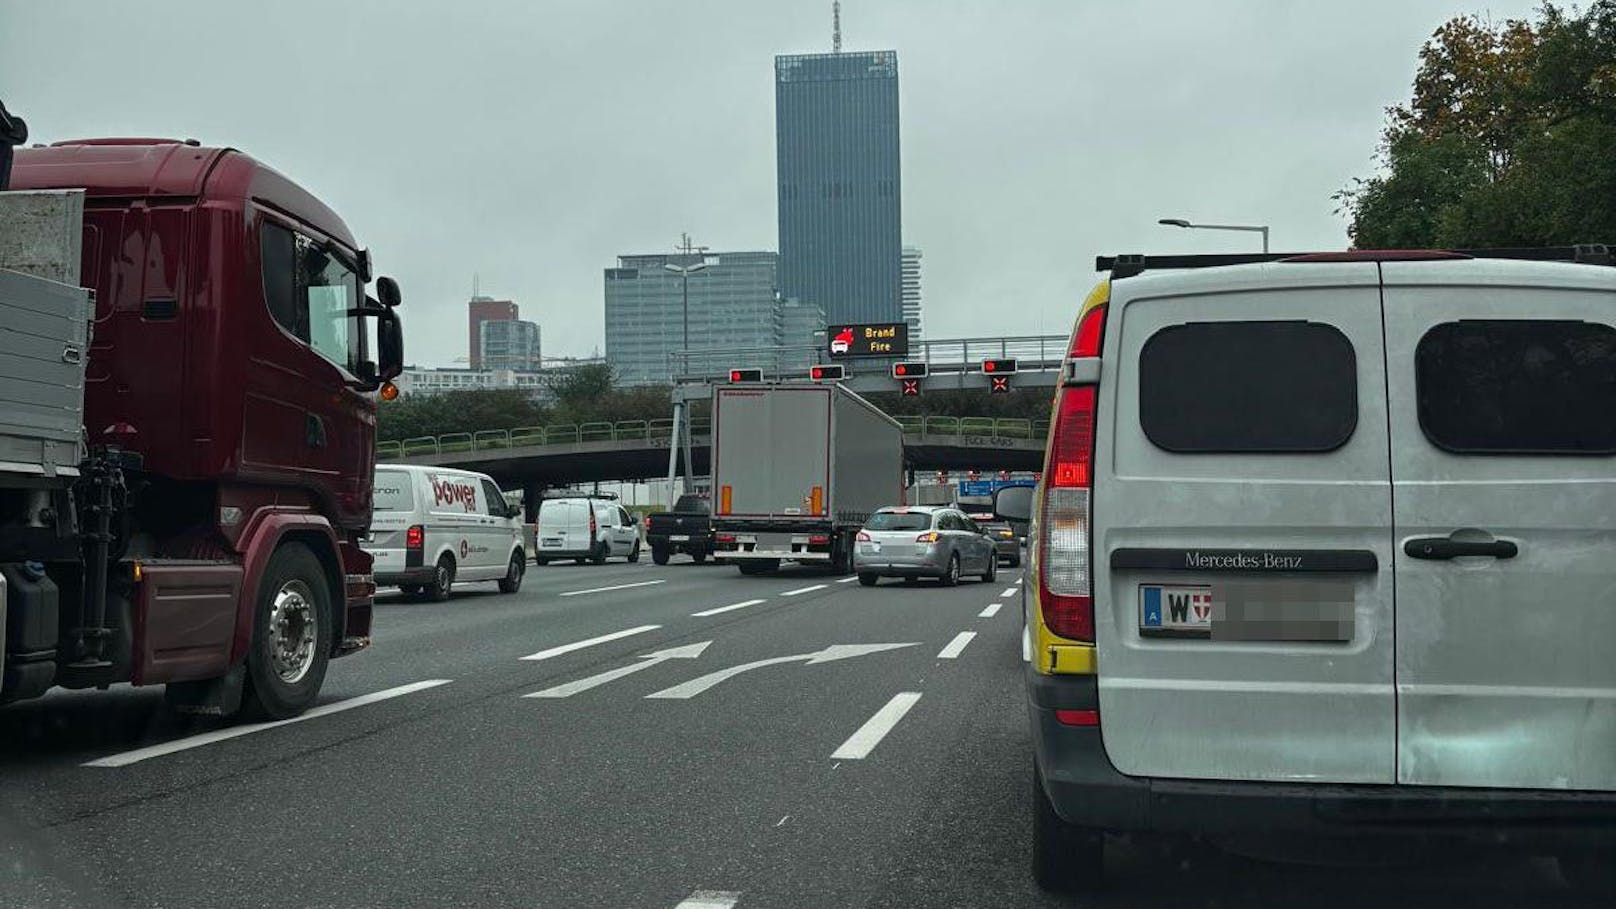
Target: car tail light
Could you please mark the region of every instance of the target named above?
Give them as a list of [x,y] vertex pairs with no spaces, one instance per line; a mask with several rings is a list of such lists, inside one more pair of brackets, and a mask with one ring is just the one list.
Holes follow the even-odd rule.
[[940,538],[940,534],[935,531],[931,531],[918,535],[915,542],[928,543],[934,543]]
[[830,537],[827,535],[810,535],[808,539],[808,545],[828,545],[830,542]]
[[874,540],[868,532],[861,530],[856,534],[856,541],[863,542],[869,542]]
[[[1091,498],[1097,395],[1096,385],[1063,388],[1059,394],[1048,459],[1052,475],[1044,494],[1040,525],[1040,606],[1044,622],[1051,632],[1064,638],[1088,642],[1094,641],[1094,610],[1092,594]],[[1106,308],[1100,305],[1089,311],[1078,324],[1069,353],[1074,358],[1096,357],[1100,354]]]
[[406,547],[410,549],[421,549],[424,545],[424,530],[422,525],[411,525],[406,532]]

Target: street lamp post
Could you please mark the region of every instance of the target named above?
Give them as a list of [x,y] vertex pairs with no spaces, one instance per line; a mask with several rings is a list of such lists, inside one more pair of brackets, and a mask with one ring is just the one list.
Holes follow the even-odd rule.
[[682,279],[682,307],[683,311],[682,324],[683,349],[688,370],[689,336],[689,318],[688,277],[690,273],[707,268],[705,261],[690,262],[691,255],[703,255],[709,247],[703,246],[693,246],[689,234],[681,234],[681,244],[674,248],[684,253],[684,264],[680,265],[665,263],[664,268],[680,275]]
[[1163,218],[1157,222],[1162,225],[1192,229],[1204,229],[1249,232],[1259,232],[1262,237],[1262,250],[1265,254],[1269,252],[1269,227],[1265,225],[1231,225],[1209,224],[1195,224],[1183,219]]

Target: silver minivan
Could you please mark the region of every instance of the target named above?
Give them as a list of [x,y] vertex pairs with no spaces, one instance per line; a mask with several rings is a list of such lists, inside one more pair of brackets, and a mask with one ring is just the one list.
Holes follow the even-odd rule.
[[1616,268],[1433,252],[1357,252],[1203,268],[1191,257],[1120,262],[1080,310],[1055,407],[1039,491],[1000,493],[999,516],[1034,520],[1024,606],[1027,677],[1034,744],[1034,874],[1046,888],[1078,890],[1100,882],[1107,832],[1441,837],[1555,856],[1570,881],[1608,887],[1616,854]]

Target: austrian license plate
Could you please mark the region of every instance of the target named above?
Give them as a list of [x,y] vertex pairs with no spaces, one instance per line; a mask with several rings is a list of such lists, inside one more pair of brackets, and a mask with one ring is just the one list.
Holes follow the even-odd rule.
[[670,535],[669,539],[673,542],[686,542],[690,539],[689,535],[679,535]]
[[1147,585],[1140,585],[1139,627],[1142,635],[1210,637],[1212,626],[1212,591],[1210,586],[1192,585]]

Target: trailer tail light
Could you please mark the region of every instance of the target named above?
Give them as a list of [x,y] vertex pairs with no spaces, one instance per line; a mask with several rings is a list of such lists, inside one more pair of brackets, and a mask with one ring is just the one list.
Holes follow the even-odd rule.
[[808,536],[808,544],[811,546],[821,546],[828,545],[831,541],[829,535],[818,534]]
[[938,541],[940,537],[939,533],[935,531],[931,531],[920,534],[916,537],[916,542],[923,543],[933,543]]
[[[1060,389],[1048,456],[1052,477],[1044,493],[1040,524],[1040,606],[1044,623],[1053,634],[1069,639],[1093,643],[1095,622],[1092,589],[1092,525],[1091,502],[1097,398],[1097,387],[1091,384]],[[1093,307],[1080,321],[1068,354],[1074,358],[1099,357],[1103,335],[1106,306]]]
[[736,539],[735,535],[724,533],[715,534],[714,539],[716,543],[725,544],[731,544],[735,543]]
[[861,530],[856,534],[856,541],[861,542],[870,542],[874,540],[868,532]]
[[424,529],[422,525],[411,525],[406,532],[406,548],[418,550],[423,548],[424,544]]

